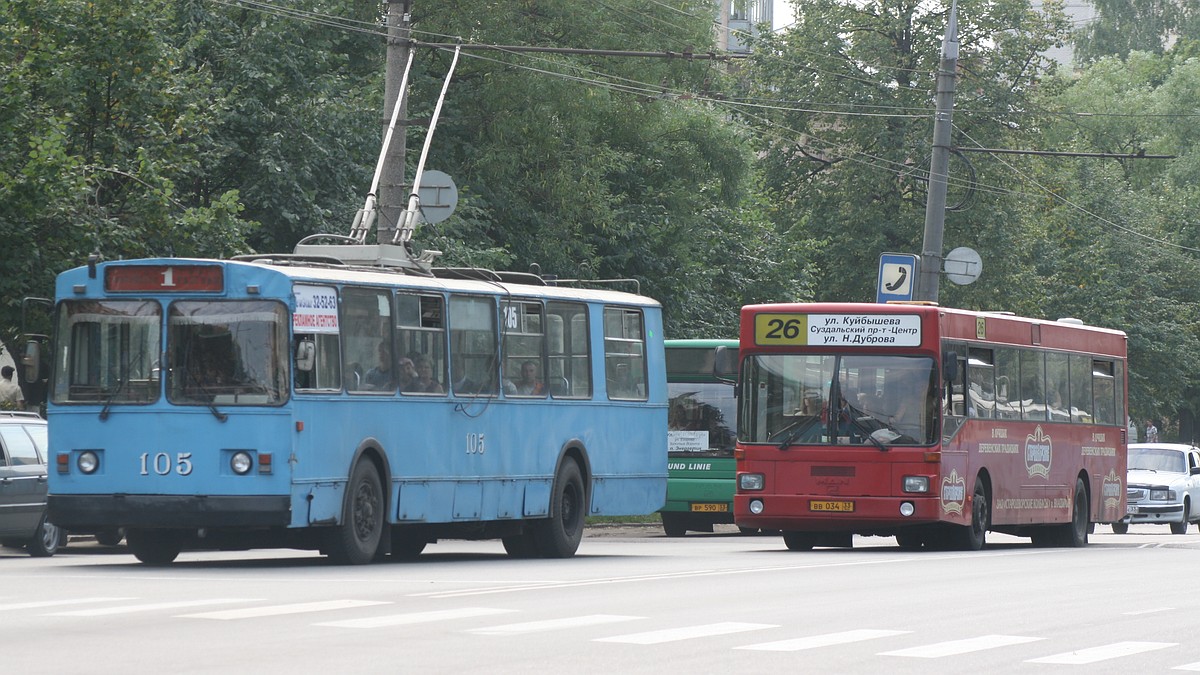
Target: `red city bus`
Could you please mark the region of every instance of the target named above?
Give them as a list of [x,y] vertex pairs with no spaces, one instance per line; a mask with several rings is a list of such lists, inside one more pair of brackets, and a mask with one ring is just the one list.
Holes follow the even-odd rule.
[[851,546],[852,534],[896,537],[901,548],[982,549],[988,530],[1032,538],[1038,546],[1084,546],[1094,523],[1113,523],[1125,517],[1126,435],[1126,337],[1123,332],[1083,325],[1079,320],[1044,321],[999,313],[964,311],[925,304],[818,303],[745,306],[741,311],[737,478],[734,513],[737,526],[780,530],[789,550],[808,550],[815,546]]

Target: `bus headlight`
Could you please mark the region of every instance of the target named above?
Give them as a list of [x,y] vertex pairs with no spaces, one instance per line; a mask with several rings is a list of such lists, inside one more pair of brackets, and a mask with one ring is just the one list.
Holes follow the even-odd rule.
[[908,493],[927,493],[929,490],[929,478],[926,476],[903,476],[903,492]]
[[901,503],[899,509],[900,514],[905,517],[911,517],[915,512],[915,507],[913,503],[905,501]]
[[764,489],[764,478],[763,474],[753,473],[744,473],[738,475],[738,485],[739,489],[747,491],[760,491]]
[[98,457],[95,452],[88,450],[80,453],[77,458],[77,466],[82,473],[87,474],[92,474],[98,469],[99,463]]
[[238,451],[231,456],[230,465],[235,474],[240,475],[244,475],[249,472],[253,465],[253,461],[249,453],[242,451]]
[[760,499],[752,499],[749,503],[749,509],[751,513],[756,515],[760,514],[764,511],[765,507],[763,501]]

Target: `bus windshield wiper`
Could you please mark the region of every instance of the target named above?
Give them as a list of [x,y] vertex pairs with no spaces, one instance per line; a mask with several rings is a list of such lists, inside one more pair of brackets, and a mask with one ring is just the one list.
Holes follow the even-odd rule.
[[223,422],[227,421],[228,415],[220,411],[213,402],[215,396],[195,375],[190,367],[185,369],[185,371],[192,382],[203,395],[203,401],[213,415],[218,421]]
[[118,379],[117,386],[107,399],[99,414],[99,419],[104,422],[109,417],[112,405],[124,389],[129,377]]
[[816,419],[815,417],[807,417],[795,421],[790,425],[783,428],[780,433],[787,432],[778,445],[779,450],[787,450],[799,436],[810,428]]

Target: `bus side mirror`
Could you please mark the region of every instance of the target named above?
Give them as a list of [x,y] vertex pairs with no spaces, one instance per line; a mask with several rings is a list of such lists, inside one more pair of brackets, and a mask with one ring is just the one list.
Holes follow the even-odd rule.
[[730,378],[737,375],[736,351],[731,351],[724,345],[715,347],[713,375],[719,378]]
[[24,352],[22,356],[21,363],[23,367],[25,379],[26,383],[35,383],[39,381],[40,377],[41,353],[41,346],[39,342],[31,340],[26,343]]
[[942,364],[943,376],[945,382],[954,382],[958,380],[959,376],[959,360],[956,352],[947,352],[943,354]]
[[311,340],[302,340],[297,343],[295,359],[297,369],[302,372],[311,372],[315,365],[315,343]]

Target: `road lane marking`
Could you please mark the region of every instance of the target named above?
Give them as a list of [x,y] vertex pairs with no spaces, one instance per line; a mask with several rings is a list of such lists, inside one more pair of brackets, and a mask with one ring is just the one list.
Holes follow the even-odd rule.
[[860,629],[834,633],[737,647],[733,649],[748,650],[788,652],[847,644],[862,641],[911,633],[911,631],[891,630]]
[[313,625],[346,628],[372,628],[410,625],[455,619],[494,615],[514,612],[518,610],[487,608],[462,608],[458,609],[421,612],[317,623]]
[[1179,645],[1177,643],[1143,642],[1131,641],[1126,641],[1085,649],[1072,651],[1040,658],[1027,660],[1026,663],[1038,663],[1076,665],[1092,664],[1101,661],[1147,652]]
[[4,611],[28,609],[35,609],[51,607],[102,602],[109,602],[134,600],[138,599],[133,597],[90,597],[65,600],[35,601],[29,602],[4,604],[0,606],[0,611]]
[[637,633],[597,639],[592,641],[648,645],[665,643],[690,639],[732,634],[778,627],[777,625],[733,622],[717,623]]
[[127,614],[164,609],[172,609],[256,601],[261,599],[227,598],[150,603],[134,605],[125,605],[113,607],[87,609],[48,613],[44,616],[68,617],[66,616],[85,617],[104,616],[122,614]]
[[221,620],[232,620],[307,613],[345,609],[387,604],[393,603],[381,601],[347,600],[332,600],[239,609],[219,611],[182,615],[176,618],[195,618]]
[[937,643],[904,649],[880,653],[879,656],[896,656],[922,658],[939,658],[990,649],[1027,643],[1045,639],[1037,637],[998,635],[993,634],[971,638]]
[[1160,607],[1162,608],[1157,608],[1135,611],[1124,612],[1123,615],[1130,616],[1137,616],[1168,611],[1173,611],[1176,609],[1172,607]]
[[601,625],[643,619],[647,617],[636,616],[596,614],[538,621],[500,625],[465,631],[473,634],[492,635],[513,635]]

